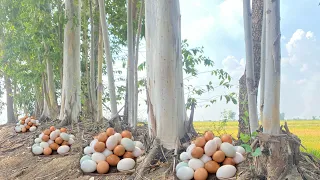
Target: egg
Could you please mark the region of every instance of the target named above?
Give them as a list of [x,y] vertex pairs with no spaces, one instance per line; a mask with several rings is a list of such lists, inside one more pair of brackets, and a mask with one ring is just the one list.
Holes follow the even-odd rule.
[[50,138],[51,140],[55,140],[59,135],[57,131],[54,131],[50,133]]
[[47,135],[43,135],[42,138],[43,141],[47,142],[49,140],[49,136]]
[[245,149],[241,146],[234,146],[234,147],[236,151],[237,152],[238,152],[243,155],[245,154]]
[[50,146],[49,145],[47,142],[41,142],[40,145],[42,148],[46,148]]
[[113,151],[115,155],[120,156],[121,156],[125,153],[125,149],[123,145],[117,145],[114,149]]
[[217,148],[217,146],[216,141],[212,140],[209,140],[206,144],[204,148],[204,151],[207,156],[211,156],[216,152]]
[[48,129],[52,132],[56,130],[57,129],[53,126],[52,126]]
[[202,157],[204,153],[204,152],[203,148],[199,147],[196,147],[192,150],[191,155],[193,158],[198,158],[198,159]]
[[206,141],[212,140],[214,137],[214,135],[212,131],[206,131],[204,135]]
[[180,155],[180,160],[184,161],[190,159],[191,158],[187,152],[182,152]]
[[115,134],[115,132],[114,128],[108,127],[110,128],[107,128],[106,132],[107,136],[110,136]]
[[115,133],[114,136],[115,136],[117,140],[117,144],[120,144],[122,137],[120,133]]
[[47,129],[43,131],[44,136],[45,135],[48,135],[49,136],[51,132],[49,129]]
[[31,122],[34,124],[36,124],[36,120],[35,119],[31,119]]
[[95,161],[91,160],[87,159],[89,160],[84,160],[81,164],[81,169],[83,172],[90,173],[96,171],[97,165]]
[[106,146],[109,150],[113,150],[116,146],[118,144],[117,139],[117,137],[113,135],[111,136],[107,139]]
[[225,158],[225,153],[223,151],[219,150],[215,152],[212,157],[213,160],[219,163],[223,162]]
[[91,157],[91,159],[97,163],[99,163],[101,161],[105,161],[105,157],[102,153],[96,152],[94,152]]
[[188,163],[184,162],[181,162],[177,164],[176,167],[176,172],[177,172],[179,168],[184,167],[188,167]]
[[73,138],[69,138],[68,143],[68,145],[71,145],[75,142]]
[[216,173],[216,177],[219,179],[225,179],[233,177],[236,173],[237,170],[236,169],[233,165],[224,165],[222,166],[218,169]]
[[212,160],[212,158],[211,157],[206,155],[205,153],[200,159],[201,161],[205,163]]
[[98,141],[105,143],[106,142],[108,137],[107,134],[108,133],[102,132],[104,133],[100,133],[98,137]]
[[40,146],[40,143],[36,143],[32,145],[32,148],[36,146]]
[[230,158],[229,157],[225,158],[225,159],[222,164],[225,165],[235,165],[236,164],[233,159],[234,158]]
[[195,148],[196,147],[195,144],[192,144],[188,146],[186,151],[189,157],[191,158],[191,156],[192,158],[191,153],[194,147]]
[[103,152],[105,149],[105,143],[101,142],[97,142],[94,147],[94,150],[97,152]]
[[52,149],[49,147],[47,147],[43,149],[43,154],[46,155],[50,155],[52,153]]
[[90,146],[88,146],[84,148],[84,153],[88,155],[94,153],[94,151],[92,147]]
[[125,155],[124,153],[123,158],[130,158],[134,159],[134,156],[132,152],[125,152]]
[[210,173],[216,173],[217,171],[220,167],[220,165],[215,161],[207,161],[209,162],[205,163],[204,168]]
[[50,144],[49,147],[53,150],[57,150],[60,146],[58,144],[54,143]]
[[185,180],[189,180],[193,179],[194,175],[194,170],[192,168],[185,166],[182,167],[177,170],[176,177],[177,175],[178,179]]
[[189,160],[188,165],[188,166],[194,170],[196,170],[196,169],[204,167],[204,163],[199,159],[193,158]]
[[121,159],[117,156],[113,154],[111,155],[109,155],[106,159],[106,160],[109,164],[111,166],[117,166],[117,165],[120,160]]
[[57,137],[55,140],[55,144],[56,143],[59,145],[63,143],[63,139],[61,137]]
[[227,142],[223,142],[220,147],[220,149],[224,152],[227,157],[234,157],[236,155],[236,151],[233,146],[233,145]]
[[35,146],[31,148],[33,149],[32,150],[33,154],[38,155],[42,154],[43,152],[43,148],[39,146]]
[[90,156],[88,155],[83,156],[80,160],[80,165],[83,161],[88,160],[92,160]]
[[67,153],[70,149],[70,147],[66,145],[64,145],[60,146],[57,150],[58,154],[63,155]]
[[43,141],[39,138],[37,138],[33,141],[36,143],[39,143]]
[[21,129],[25,127],[25,125],[20,125],[20,127]]
[[144,148],[143,144],[139,141],[134,141],[134,145],[142,150],[144,149]]
[[120,144],[124,146],[122,147],[124,147],[126,151],[133,151],[135,147],[133,141],[131,139],[127,138],[123,138],[122,137],[121,142]]
[[236,153],[235,157],[233,157],[233,159],[236,165],[237,164],[238,164],[244,161],[245,159],[241,153],[237,152]]
[[22,129],[18,126],[16,126],[15,129],[16,132],[21,132]]
[[206,169],[204,168],[198,168],[194,173],[194,179],[197,180],[206,180],[208,176],[208,173]]
[[50,139],[49,138],[48,143],[49,145],[53,143],[54,143],[54,141]]
[[117,164],[117,167],[118,171],[127,171],[133,169],[135,165],[135,161],[133,159],[129,158],[123,158],[125,159],[121,159]]
[[34,126],[30,127],[29,130],[30,132],[34,132],[36,129],[36,127]]
[[61,131],[60,136],[64,141],[68,141],[70,137],[69,136],[67,133],[63,132],[62,133]]
[[29,127],[31,126],[27,125],[25,126],[27,130],[31,128]]
[[132,135],[130,131],[126,130],[124,131],[122,131],[121,134],[122,138],[126,138],[131,139],[132,137]]
[[61,128],[60,130],[61,134],[62,132],[67,133],[67,129],[65,128]]
[[98,142],[98,139],[95,139],[91,141],[90,146],[94,149],[95,144]]
[[32,122],[29,122],[27,123],[30,127],[34,124]]
[[206,141],[204,137],[198,137],[197,139],[196,137],[195,144],[197,147],[204,147],[206,142]]
[[225,134],[221,136],[221,141],[223,142],[227,142],[231,144],[232,144],[232,137],[230,135],[226,134]]
[[107,157],[112,154],[114,153],[108,149],[106,149],[101,153],[106,157]]
[[73,134],[69,134],[69,137],[73,139],[76,139],[74,135]]
[[213,141],[214,140],[216,142],[217,146],[217,151],[220,147],[220,146],[222,143],[221,139],[218,137],[214,137]]
[[62,141],[64,142],[60,145],[69,145],[68,141]]
[[26,132],[27,130],[24,126],[21,130],[21,132]]
[[57,129],[53,132],[57,132],[55,133],[59,136],[61,132],[59,131],[61,130]]
[[100,161],[97,165],[97,167],[96,168],[98,173],[100,174],[104,174],[108,172],[109,170],[109,164],[105,161]]
[[134,157],[139,157],[142,153],[141,149],[139,147],[135,147],[135,148],[132,153]]

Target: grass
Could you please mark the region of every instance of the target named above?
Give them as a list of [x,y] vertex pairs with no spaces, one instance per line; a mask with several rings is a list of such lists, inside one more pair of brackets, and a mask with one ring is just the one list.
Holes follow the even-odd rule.
[[[289,130],[300,138],[302,143],[306,148],[308,152],[320,158],[320,120],[296,120],[292,121],[287,121],[289,129]],[[199,133],[203,133],[207,130],[209,130],[213,131],[215,135],[220,135],[226,133],[227,133],[233,136],[231,137],[237,138],[238,128],[238,122],[236,121],[230,121],[225,124],[221,122],[213,121],[195,121],[194,126],[197,132]],[[284,121],[281,121],[282,126],[284,123]],[[301,149],[302,151],[306,151],[302,148]]]

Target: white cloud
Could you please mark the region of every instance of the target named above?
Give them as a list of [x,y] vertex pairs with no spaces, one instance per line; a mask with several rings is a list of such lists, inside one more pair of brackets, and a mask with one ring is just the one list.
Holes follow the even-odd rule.
[[297,85],[301,85],[306,83],[307,81],[308,80],[304,78],[304,79],[297,80],[296,83]]
[[224,59],[222,61],[223,68],[229,73],[234,80],[238,81],[240,77],[241,77],[244,72],[245,66],[245,60],[243,59],[239,60],[237,59],[233,56],[229,55]]
[[308,70],[308,65],[307,64],[303,64],[301,68],[300,67],[300,72],[304,72]]

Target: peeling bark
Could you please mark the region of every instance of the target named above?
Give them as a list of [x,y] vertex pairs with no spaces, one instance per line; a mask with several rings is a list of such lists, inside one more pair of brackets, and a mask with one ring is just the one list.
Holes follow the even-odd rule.
[[98,80],[97,97],[97,116],[96,121],[101,122],[102,122],[103,115],[102,114],[102,96],[103,90],[102,77],[102,73],[103,55],[103,43],[102,30],[100,26],[99,30],[99,34],[98,49]]
[[14,123],[16,122],[14,114],[13,105],[13,97],[12,86],[10,78],[5,75],[4,77],[5,81],[6,96],[7,112],[7,123]]

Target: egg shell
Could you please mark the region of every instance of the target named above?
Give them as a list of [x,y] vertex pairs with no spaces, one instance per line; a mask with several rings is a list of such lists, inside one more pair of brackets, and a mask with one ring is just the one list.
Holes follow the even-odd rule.
[[46,129],[43,131],[44,135],[48,135],[49,136],[51,132],[49,129]]
[[219,163],[223,162],[225,158],[225,153],[223,151],[219,150],[215,152],[212,157],[213,160]]
[[97,144],[96,142],[94,148],[95,152],[103,152],[105,149],[105,143],[101,142],[97,142]]
[[196,169],[204,167],[204,163],[199,159],[193,158],[189,160],[188,165],[188,166],[194,170],[196,170]]
[[73,134],[69,134],[69,137],[73,139],[75,139],[75,136]]
[[100,174],[104,174],[108,172],[109,170],[109,164],[105,161],[100,161],[97,165],[97,172]]
[[135,147],[135,148],[132,153],[133,153],[133,156],[138,157],[142,154],[142,152],[140,148],[139,147]]
[[206,141],[204,137],[198,137],[197,139],[196,137],[195,144],[197,147],[204,147],[206,143]]
[[198,159],[202,157],[204,153],[204,152],[203,148],[199,147],[196,147],[192,150],[191,155],[193,158],[198,158]]
[[29,118],[28,117],[25,121],[25,123],[29,123],[31,119]]
[[133,169],[135,165],[135,161],[133,159],[129,158],[125,158],[123,159],[122,159],[118,162],[117,167],[118,171],[127,171]]
[[125,150],[124,146],[120,145],[118,145],[114,148],[113,152],[115,155],[120,156],[124,155],[125,151]]
[[121,143],[119,144],[123,145],[127,152],[128,151],[133,151],[135,148],[134,144],[132,140],[128,138],[122,138],[121,141]]
[[208,173],[206,169],[204,168],[201,168],[197,169],[194,173],[194,179],[197,180],[206,180],[208,176]]
[[60,134],[56,131],[54,131],[50,133],[50,138],[51,140],[55,140],[59,135]]
[[58,154],[62,155],[67,153],[70,149],[70,147],[66,145],[64,145],[60,146],[57,150]]
[[221,139],[218,137],[214,137],[214,139],[213,139],[216,143],[217,147],[217,151],[220,147],[220,146],[222,143]]
[[61,137],[57,137],[55,140],[55,143],[59,144],[59,145],[63,143],[63,139]]
[[32,132],[36,131],[36,127],[34,126],[33,126],[29,128],[29,131]]
[[32,145],[32,148],[36,146],[40,146],[40,143],[36,143]]
[[15,129],[16,132],[21,132],[22,129],[18,126],[16,126]]
[[90,146],[94,149],[95,144],[99,141],[96,139],[95,139],[91,141]]
[[109,136],[111,136],[115,134],[115,132],[114,128],[109,127],[108,129],[107,127],[106,134]]
[[57,150],[60,146],[58,144],[54,143],[52,143],[52,145],[51,143],[49,147],[53,150]]
[[181,180],[189,180],[193,179],[194,175],[194,171],[193,169],[189,167],[184,166],[180,168],[177,171],[176,176]]
[[96,171],[97,165],[95,161],[91,160],[87,159],[89,160],[84,160],[81,164],[81,170],[84,172],[90,173]]
[[64,128],[60,128],[60,132],[63,133],[61,132],[67,133],[67,129],[63,127]]
[[101,153],[106,157],[107,157],[112,154],[114,153],[108,149],[106,149]]
[[134,159],[135,158],[133,154],[134,153],[127,151],[129,152],[125,152],[125,155],[124,153],[123,158],[130,158]]
[[109,164],[111,166],[117,166],[117,165],[120,160],[121,159],[117,156],[113,154],[111,155],[109,155],[106,159],[106,160]]
[[28,131],[27,130],[24,126],[21,131],[24,132]]
[[121,134],[122,138],[126,138],[131,139],[132,137],[132,133],[130,131],[126,130],[122,131]]
[[88,146],[84,148],[84,153],[88,155],[94,153],[94,151],[92,147],[90,146]]
[[117,145],[118,144],[117,137],[113,135],[111,136],[107,139],[106,146],[109,150],[113,150]]
[[82,164],[83,161],[88,160],[92,160],[92,158],[88,155],[83,156],[80,160],[80,164]]
[[99,161],[104,161],[106,157],[101,153],[97,152],[93,153],[91,157],[93,161],[95,161],[97,163],[101,162]]
[[222,166],[218,169],[216,173],[216,177],[219,179],[225,179],[233,177],[236,173],[237,170],[236,169],[233,165],[224,165]]
[[64,141],[68,141],[70,137],[67,133],[63,132],[61,134],[60,132],[60,136]]
[[204,148],[204,151],[207,156],[211,156],[216,152],[217,148],[217,146],[216,141],[212,140],[209,140],[206,144]]
[[39,146],[34,146],[32,149],[33,154],[38,155],[42,154],[43,152],[43,148]]
[[50,139],[48,141],[49,146],[50,145],[53,143],[54,143],[54,141]]
[[73,138],[69,138],[68,143],[70,145],[71,145],[75,142]]
[[114,136],[116,137],[118,144],[120,144],[122,137],[120,133],[115,133]]
[[205,163],[205,166],[204,166],[206,170],[210,173],[216,173],[217,171],[220,167],[220,166],[217,162],[213,161],[207,161],[209,162]]
[[39,143],[43,141],[39,138],[37,138],[33,141],[36,143]]
[[180,155],[180,160],[184,161],[187,160],[191,159],[191,158],[187,152],[182,152]]
[[49,147],[49,143],[47,142],[41,142],[40,145],[42,148],[46,148]]
[[98,141],[105,143],[108,137],[106,132],[102,132],[104,133],[100,133],[98,137]]
[[192,145],[189,145],[186,151],[189,157],[191,158],[192,156],[191,157],[191,153],[194,147],[195,149],[196,145],[194,144],[190,144]]
[[205,153],[200,159],[203,163],[205,163],[212,160],[211,156],[207,156]]
[[48,129],[52,132],[56,130],[57,129],[53,126],[52,126]]
[[176,172],[177,172],[179,168],[184,167],[188,167],[188,163],[184,162],[181,162],[177,164],[176,167]]
[[43,149],[43,154],[46,155],[51,155],[52,153],[52,149],[49,147]]
[[60,136],[60,132],[61,133],[59,129],[57,129],[53,132],[56,132],[58,136]]
[[41,140],[44,135],[42,132],[39,136],[39,137]]
[[35,119],[31,119],[31,122],[34,124],[36,124],[36,120]]
[[206,131],[204,135],[205,140],[208,141],[213,139],[214,137],[214,135],[212,131]]
[[241,146],[234,146],[234,147],[236,151],[237,152],[238,152],[243,155],[246,153],[244,148]]
[[143,144],[139,141],[134,141],[134,145],[137,147],[139,147],[142,151],[144,148]]
[[233,158],[228,157],[223,161],[222,165],[235,165],[236,164],[234,160],[233,159]]
[[236,153],[235,157],[233,157],[234,162],[237,164],[238,164],[244,161],[245,159],[241,153],[237,152]]
[[227,157],[234,157],[236,155],[236,151],[233,146],[233,145],[227,142],[223,142],[220,147],[220,149],[224,152]]
[[225,134],[221,136],[221,141],[223,142],[227,142],[231,144],[232,144],[232,139],[231,135],[227,134]]

